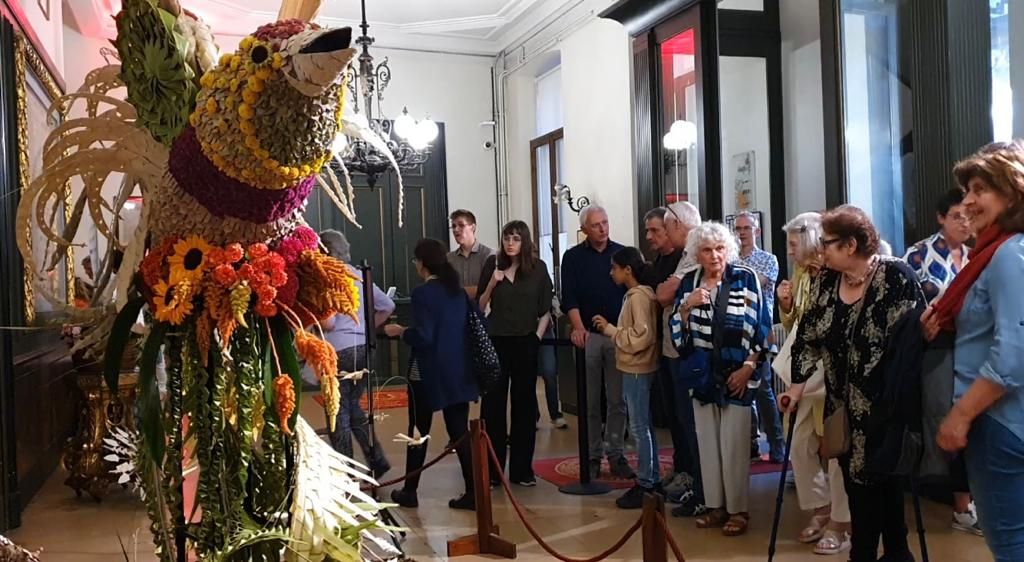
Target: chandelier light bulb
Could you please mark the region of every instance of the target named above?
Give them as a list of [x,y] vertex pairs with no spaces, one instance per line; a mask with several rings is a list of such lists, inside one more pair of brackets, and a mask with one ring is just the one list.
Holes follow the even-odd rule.
[[401,138],[408,140],[413,135],[417,125],[416,121],[409,115],[407,108],[403,108],[402,113],[394,120],[394,133]]
[[685,150],[696,146],[698,141],[698,131],[696,125],[691,122],[683,120],[677,120],[671,126],[670,130],[663,138],[663,147],[670,150]]
[[417,126],[406,140],[413,149],[418,151],[427,148],[431,139],[427,138],[423,129]]
[[416,126],[426,143],[430,143],[437,137],[439,130],[437,124],[428,117],[419,122]]

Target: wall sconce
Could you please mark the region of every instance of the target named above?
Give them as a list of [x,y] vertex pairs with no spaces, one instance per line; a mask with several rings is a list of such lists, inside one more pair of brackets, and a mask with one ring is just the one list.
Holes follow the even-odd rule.
[[551,188],[554,194],[553,200],[556,205],[564,201],[570,209],[578,214],[584,208],[590,205],[589,199],[584,195],[574,199],[569,186],[561,184],[557,184]]

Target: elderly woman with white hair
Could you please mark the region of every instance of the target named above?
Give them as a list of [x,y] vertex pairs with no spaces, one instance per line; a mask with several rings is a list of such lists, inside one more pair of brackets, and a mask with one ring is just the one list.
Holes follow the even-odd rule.
[[688,236],[687,255],[696,261],[696,267],[683,276],[677,294],[677,310],[670,322],[673,339],[682,360],[681,373],[691,388],[701,467],[705,504],[710,511],[697,519],[697,528],[721,528],[725,536],[738,536],[746,533],[749,522],[748,504],[749,488],[749,439],[751,406],[760,379],[755,367],[763,360],[771,319],[756,272],[735,262],[738,258],[738,244],[732,232],[722,223],[708,222],[693,229]]
[[[802,510],[814,512],[809,522],[797,538],[804,544],[815,543],[814,553],[824,555],[840,554],[850,549],[850,511],[840,466],[836,458],[828,461],[827,470],[823,469],[818,452],[823,434],[823,420],[825,405],[825,390],[824,373],[820,365],[805,386],[803,401],[797,412],[790,459],[792,466],[799,504]],[[788,255],[796,263],[792,280],[783,281],[778,288],[778,299],[783,325],[789,334],[772,367],[789,388],[792,383],[791,373],[792,365],[790,351],[800,319],[810,302],[810,288],[823,266],[821,239],[823,235],[820,212],[809,212],[798,215],[782,228],[787,236]]]

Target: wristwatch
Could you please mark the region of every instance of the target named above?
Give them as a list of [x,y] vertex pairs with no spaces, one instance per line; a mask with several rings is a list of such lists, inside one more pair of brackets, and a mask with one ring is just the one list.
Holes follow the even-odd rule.
[[756,370],[756,363],[752,361],[748,360],[743,362],[743,366],[749,367]]

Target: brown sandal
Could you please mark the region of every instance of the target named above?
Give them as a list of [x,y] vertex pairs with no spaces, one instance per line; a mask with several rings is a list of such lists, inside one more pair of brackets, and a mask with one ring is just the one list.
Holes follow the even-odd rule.
[[744,512],[742,513],[732,514],[725,523],[723,527],[723,536],[733,537],[742,535],[747,532],[750,518],[748,513]]
[[706,514],[696,519],[696,525],[698,529],[721,528],[729,519],[729,514],[725,509],[719,508],[713,510]]

